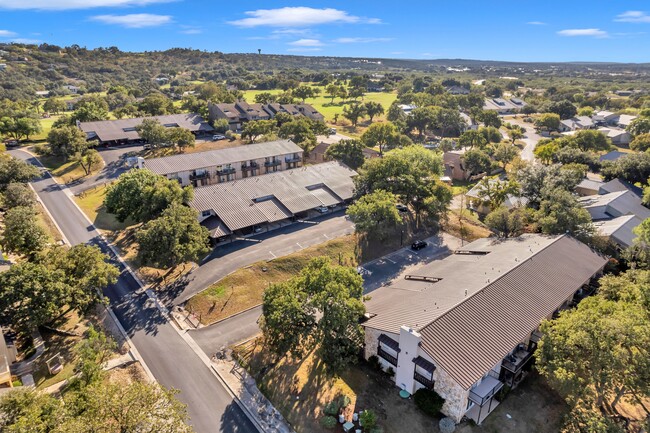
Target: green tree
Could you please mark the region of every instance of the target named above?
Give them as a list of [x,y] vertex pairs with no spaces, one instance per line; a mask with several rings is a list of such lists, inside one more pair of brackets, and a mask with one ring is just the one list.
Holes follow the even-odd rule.
[[639,117],[631,122],[626,129],[634,138],[640,135],[650,133],[650,118],[644,117]]
[[292,90],[292,95],[301,100],[304,105],[306,99],[315,97],[313,88],[309,86],[302,85]]
[[279,127],[278,136],[281,138],[289,139],[302,148],[307,155],[315,147],[317,140],[316,136],[323,132],[322,122],[315,122],[305,117],[299,117],[283,124]]
[[486,206],[493,210],[503,205],[509,195],[514,195],[518,194],[518,185],[512,181],[502,181],[497,177],[484,177],[477,185],[479,201],[480,201],[482,205]]
[[284,356],[288,350],[294,357],[300,357],[317,346],[320,357],[329,370],[337,372],[343,369],[347,364],[356,361],[359,348],[363,338],[363,330],[358,321],[366,311],[362,301],[363,291],[363,281],[354,268],[331,265],[327,258],[316,258],[303,268],[297,276],[287,282],[272,286],[264,293],[262,331],[269,346],[277,355]]
[[635,137],[630,144],[630,148],[635,151],[644,152],[650,149],[650,133],[646,133],[644,134],[640,134]]
[[75,126],[69,125],[65,125],[57,128],[52,128],[48,134],[47,138],[51,152],[56,155],[63,156],[67,158],[74,156],[77,153],[82,153],[88,148],[88,144],[85,133]]
[[514,159],[519,153],[516,147],[513,145],[505,143],[500,143],[495,147],[493,155],[494,160],[502,164],[504,171],[507,165],[507,164],[514,160]]
[[51,113],[58,114],[66,110],[66,104],[59,98],[49,98],[44,102],[43,106],[43,110]]
[[502,238],[515,237],[521,234],[525,226],[526,220],[524,211],[522,209],[516,208],[511,211],[505,207],[502,206],[495,209],[486,216],[485,223],[497,236]]
[[402,219],[396,207],[397,197],[392,193],[382,190],[377,190],[369,194],[365,195],[348,207],[347,214],[355,224],[355,231],[368,235],[374,235],[381,239],[385,239],[386,235],[400,223]]
[[254,99],[255,103],[264,104],[268,104],[276,102],[277,98],[277,97],[269,92],[263,92],[256,94]]
[[76,345],[75,352],[77,359],[75,369],[79,375],[78,379],[84,387],[101,380],[104,375],[103,364],[108,361],[117,347],[115,341],[100,330],[97,330],[91,325],[86,332],[85,339]]
[[136,129],[141,138],[151,145],[156,146],[167,144],[169,143],[169,137],[167,128],[160,124],[158,120],[154,119],[144,119],[141,124],[136,127]]
[[276,122],[273,120],[260,120],[256,121],[251,121],[244,124],[241,136],[246,139],[249,139],[252,144],[258,137],[266,135],[273,133],[277,130]]
[[197,222],[197,211],[177,203],[173,203],[163,211],[159,218],[146,222],[136,236],[139,245],[138,256],[142,263],[163,267],[175,266],[188,261],[197,261],[209,251],[208,244],[208,230]]
[[390,105],[387,115],[387,120],[391,122],[404,121],[405,123],[407,116],[397,102],[397,100]]
[[382,105],[380,103],[372,101],[369,101],[364,104],[367,116],[369,117],[370,123],[372,123],[374,118],[374,117],[384,114],[384,109]]
[[5,322],[10,324],[21,332],[28,334],[35,327],[51,322],[59,316],[62,309],[69,300],[68,288],[63,280],[61,271],[53,270],[43,264],[24,262],[15,265],[5,272],[0,273],[0,314]]
[[[633,229],[633,231],[636,236],[633,241],[633,244],[625,250],[624,257],[637,268],[644,269],[650,269],[650,219],[645,219],[642,223]],[[647,192],[650,187],[646,187],[644,191],[644,203],[647,203]]]
[[48,238],[46,231],[39,223],[34,208],[30,207],[19,206],[7,210],[4,217],[4,232],[2,238],[2,245],[5,250],[11,252],[24,255],[31,255],[45,248]]
[[83,122],[100,121],[109,119],[109,114],[106,107],[101,105],[96,102],[89,102],[82,105],[77,104],[75,110],[71,115],[70,122],[74,125],[76,121]]
[[607,161],[602,164],[601,173],[606,180],[621,178],[631,183],[644,183],[650,176],[650,153],[642,152],[644,153],[630,153],[612,162]]
[[0,190],[4,190],[10,183],[28,183],[40,176],[40,171],[34,166],[23,161],[6,155],[0,154]]
[[343,116],[351,122],[352,126],[356,128],[359,120],[364,117],[367,113],[366,107],[362,104],[348,104],[343,109]]
[[410,114],[406,119],[406,123],[409,128],[417,130],[421,139],[428,129],[434,125],[436,121],[436,112],[430,107],[420,107],[412,110]]
[[174,114],[175,109],[171,100],[161,93],[151,93],[144,98],[138,105],[139,110],[149,115],[154,116],[170,114]]
[[110,186],[106,194],[104,203],[108,212],[113,213],[121,223],[130,218],[138,222],[145,222],[158,217],[165,209],[173,204],[189,203],[194,195],[191,187],[182,188],[177,182],[155,174],[148,170],[131,170],[121,175],[116,183]]
[[536,213],[536,222],[541,232],[545,234],[560,234],[569,233],[574,237],[581,240],[589,240],[593,235],[595,231],[589,212],[581,206],[570,192],[561,188],[547,189],[543,194],[539,209]]
[[478,131],[484,138],[488,143],[499,143],[504,138],[501,134],[498,129],[492,126],[485,127],[479,127]]
[[477,148],[480,149],[484,148],[487,143],[487,141],[483,134],[476,130],[469,130],[462,133],[458,139],[458,143],[461,148],[468,147],[471,149]]
[[37,118],[29,117],[0,117],[0,134],[8,136],[17,140],[24,138],[28,140],[30,136],[42,132],[42,127],[40,122]]
[[400,135],[393,123],[385,122],[373,124],[361,135],[361,140],[367,147],[374,148],[379,148],[380,156],[383,156],[384,151],[399,147],[401,143]]
[[577,132],[572,136],[568,140],[569,145],[574,146],[583,151],[604,151],[608,150],[612,147],[610,139],[605,135],[599,131],[593,130],[582,130]]
[[491,126],[495,128],[500,128],[502,124],[501,119],[496,111],[490,110],[483,110],[478,116],[478,120],[483,123],[486,128]]
[[549,141],[544,143],[540,140],[534,150],[534,154],[536,158],[540,160],[544,164],[549,164],[553,163],[559,150],[559,146],[557,145],[556,141]]
[[338,86],[334,84],[329,84],[325,89],[325,94],[329,96],[331,99],[331,103],[332,105],[334,100],[338,95],[339,97],[340,90],[339,86]]
[[29,388],[17,389],[5,393],[0,399],[0,431],[11,433],[19,433],[23,432],[36,433],[43,433],[53,431],[54,427],[58,424],[59,416],[63,411],[64,407],[62,401],[56,399],[48,394],[39,392]]
[[177,146],[182,153],[185,148],[189,147],[193,148],[195,145],[195,136],[189,129],[180,127],[168,128],[166,132],[167,137],[167,141],[171,144]]
[[564,169],[558,164],[548,166],[531,164],[520,169],[516,174],[516,180],[520,187],[521,196],[528,199],[530,207],[537,208],[544,195],[545,190],[551,190],[559,188],[571,193],[584,177],[581,173],[571,170]]
[[100,167],[103,162],[102,158],[98,151],[94,149],[89,149],[84,152],[76,155],[77,160],[84,171],[86,175],[90,175],[93,169]]
[[557,114],[562,120],[569,119],[573,117],[577,114],[577,108],[569,101],[565,99],[560,101],[554,102],[548,105],[547,110],[548,112]]
[[17,207],[33,207],[36,203],[36,196],[32,189],[27,184],[21,183],[10,183],[7,187],[2,196],[2,204],[5,210]]
[[342,140],[333,144],[327,149],[326,154],[327,157],[341,162],[354,170],[356,170],[363,165],[365,159],[363,152],[365,145],[359,140],[352,139],[348,140]]
[[517,128],[512,128],[508,130],[508,134],[512,144],[515,144],[516,141],[521,139],[524,138],[524,133],[521,129]]
[[484,173],[490,173],[492,169],[493,165],[493,161],[487,153],[482,150],[478,149],[472,149],[464,153],[463,158],[465,168],[473,175]]
[[535,126],[539,129],[543,129],[551,131],[557,131],[560,126],[560,116],[554,113],[543,113],[539,118],[535,120]]

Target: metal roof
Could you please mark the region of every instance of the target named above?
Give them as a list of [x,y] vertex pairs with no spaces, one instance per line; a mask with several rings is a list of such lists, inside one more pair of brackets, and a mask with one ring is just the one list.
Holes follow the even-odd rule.
[[298,153],[302,155],[303,149],[298,146],[289,140],[279,140],[275,141],[239,146],[202,152],[180,154],[158,158],[146,159],[143,166],[155,173],[163,175],[187,171],[253,160],[263,159],[269,157]]
[[567,236],[527,235],[512,239],[496,240],[491,238],[478,240],[461,249],[459,253],[418,268],[418,274],[440,278],[438,282],[415,280],[400,280],[372,292],[366,309],[373,317],[363,325],[388,332],[399,333],[400,326],[405,325],[417,329],[422,335],[422,349],[463,387],[468,389],[495,365],[576,290],[605,265],[607,259],[595,253],[587,246]]
[[200,115],[193,113],[185,113],[183,114],[177,114],[156,116],[137,118],[112,120],[88,122],[81,122],[79,125],[80,129],[87,134],[88,138],[98,137],[100,141],[135,140],[140,138],[139,134],[133,129],[141,124],[143,120],[148,119],[158,120],[161,125],[169,127],[180,127],[188,129],[193,132],[204,131],[213,131],[213,129]]
[[232,181],[203,187],[195,190],[191,206],[200,212],[211,209],[224,223],[232,231],[258,224],[276,221],[290,217],[294,214],[321,206],[339,203],[352,198],[354,190],[353,178],[357,173],[337,161],[320,164]]

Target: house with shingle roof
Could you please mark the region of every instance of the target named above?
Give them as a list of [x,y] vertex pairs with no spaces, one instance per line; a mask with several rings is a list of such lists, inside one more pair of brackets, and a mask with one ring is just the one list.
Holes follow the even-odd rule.
[[499,403],[498,392],[505,386],[514,387],[521,381],[529,367],[540,338],[539,325],[588,293],[589,286],[601,273],[608,259],[594,252],[586,245],[566,235],[554,236],[528,234],[515,238],[498,240],[493,238],[481,239],[464,246],[443,260],[434,261],[393,282],[370,293],[366,306],[364,357],[376,356],[383,369],[393,369],[396,386],[412,394],[421,388],[432,389],[445,400],[442,413],[458,422],[466,417],[480,424]]

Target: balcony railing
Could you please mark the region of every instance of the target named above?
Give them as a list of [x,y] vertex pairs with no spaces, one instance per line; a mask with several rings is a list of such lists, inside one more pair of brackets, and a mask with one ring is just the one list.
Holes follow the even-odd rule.
[[281,160],[274,160],[272,161],[266,161],[264,165],[266,166],[264,167],[272,167],[276,166],[281,165]]
[[397,357],[394,356],[386,352],[382,347],[378,347],[378,356],[382,358],[391,364],[395,366],[397,366]]
[[199,173],[194,172],[190,174],[190,180],[194,180],[210,178],[210,173],[206,171],[205,172]]
[[416,372],[414,374],[414,379],[421,384],[430,389],[433,389],[434,385],[434,381],[433,380],[422,375]]
[[533,355],[532,351],[530,351],[523,349],[516,350],[514,354],[506,356],[502,363],[502,367],[513,373],[518,373],[526,364],[530,360]]
[[302,161],[302,158],[299,156],[289,156],[284,158],[286,163],[291,163],[298,162]]
[[242,164],[241,169],[244,170],[250,170],[257,169],[259,165],[258,164],[257,162],[251,162],[247,164]]
[[217,175],[225,175],[232,174],[236,172],[236,169],[233,167],[229,167],[218,170],[216,171]]
[[[493,378],[489,376],[481,385],[478,386],[474,389],[470,390],[469,395],[469,399],[478,405],[482,406],[498,393],[503,387],[504,383]],[[486,384],[491,387],[486,389]]]

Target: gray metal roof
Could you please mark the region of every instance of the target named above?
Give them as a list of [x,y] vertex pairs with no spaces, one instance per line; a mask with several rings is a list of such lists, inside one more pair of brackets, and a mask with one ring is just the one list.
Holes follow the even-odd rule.
[[144,163],[144,167],[158,174],[164,175],[169,174],[240,162],[261,159],[288,154],[298,153],[302,154],[304,150],[289,140],[278,140],[276,141],[253,144],[201,152],[181,154],[158,158],[146,159]]
[[234,230],[287,218],[294,214],[321,206],[339,203],[352,197],[354,190],[353,178],[357,173],[337,161],[320,164],[217,184],[196,189],[191,206],[200,212],[212,209],[230,230]]
[[204,131],[213,131],[213,129],[200,115],[193,113],[185,113],[183,114],[177,114],[137,118],[112,120],[88,122],[83,122],[79,124],[80,129],[87,134],[89,138],[97,137],[102,141],[132,140],[136,140],[140,138],[139,134],[133,129],[141,124],[144,119],[153,119],[158,120],[161,125],[172,127],[180,127],[188,129],[193,132]]
[[374,316],[363,325],[397,334],[402,324],[417,329],[422,335],[422,349],[466,390],[495,365],[574,292],[605,265],[607,259],[589,250],[587,246],[567,236],[548,236],[527,234],[515,239],[497,240],[491,238],[478,240],[464,247],[456,254],[424,266],[412,273],[423,276],[441,278],[437,283],[414,279],[400,280],[372,292],[367,303],[367,312]]

